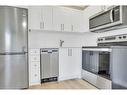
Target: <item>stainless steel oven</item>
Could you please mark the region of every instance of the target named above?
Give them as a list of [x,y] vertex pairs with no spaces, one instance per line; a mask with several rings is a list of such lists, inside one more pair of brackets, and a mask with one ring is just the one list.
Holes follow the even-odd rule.
[[110,52],[111,52],[110,48],[106,47],[107,48],[101,47],[84,47],[82,51],[82,64],[83,62],[82,67],[83,69],[95,74],[99,75],[105,78],[110,79]]
[[125,35],[118,35],[105,37],[101,37],[97,39],[98,46],[84,47],[83,46],[82,53],[82,78],[86,80],[94,85],[99,88],[104,89],[126,89],[127,87],[127,67],[127,63],[126,65],[127,59],[127,34],[123,34]]

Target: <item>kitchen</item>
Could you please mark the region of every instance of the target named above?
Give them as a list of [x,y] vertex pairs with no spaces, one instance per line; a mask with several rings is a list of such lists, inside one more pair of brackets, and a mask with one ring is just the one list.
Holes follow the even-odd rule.
[[[61,84],[62,82],[66,82],[67,80],[68,86],[65,87],[58,87],[58,88],[66,89],[66,88],[73,89],[73,86],[76,86],[74,88],[77,88],[77,89],[82,89],[80,87],[78,88],[78,86],[79,84],[75,85],[69,87],[69,83],[72,85],[72,82],[68,82],[68,81],[75,81],[73,82],[75,84],[78,81],[80,84],[83,84],[84,87],[81,86],[82,88],[85,89],[89,88],[89,89],[96,89],[99,88],[99,89],[114,89],[112,86],[111,79],[108,80],[106,78],[102,77],[100,78],[98,75],[87,71],[84,73],[82,70],[82,64],[83,64],[83,52],[82,52],[83,49],[87,48],[86,52],[88,49],[93,46],[97,46],[99,43],[103,43],[103,41],[102,42],[101,41],[99,42],[98,39],[107,39],[105,37],[110,37],[112,42],[114,42],[114,40],[112,40],[112,36],[114,37],[115,36],[116,38],[126,36],[127,33],[127,31],[125,26],[121,26],[121,23],[118,26],[116,25],[117,27],[115,27],[115,25],[110,26],[110,27],[114,27],[110,29],[109,26],[107,27],[105,26],[105,28],[93,30],[90,29],[91,28],[89,25],[90,25],[90,19],[91,17],[96,18],[96,16],[93,15],[97,15],[97,17],[98,17],[98,13],[99,15],[104,13],[107,13],[112,14],[112,16],[114,16],[115,13],[115,10],[119,10],[119,8],[120,8],[120,16],[118,15],[116,15],[116,18],[117,18],[117,16],[121,17],[121,13],[124,9],[121,8],[125,8],[121,6],[120,7],[117,7],[117,6],[16,6],[11,7],[10,6],[0,6],[0,11],[2,12],[2,8],[7,10],[4,10],[4,11],[6,14],[4,16],[3,15],[2,13],[0,15],[4,17],[7,13],[5,11],[9,10],[8,7],[13,10],[13,8],[16,10],[16,8],[23,9],[27,11],[26,13],[28,12],[28,15],[27,14],[24,14],[25,12],[23,12],[23,17],[26,17],[28,19],[28,22],[25,20],[26,21],[25,24],[22,25],[26,26],[25,29],[29,30],[27,32],[28,32],[28,34],[26,33],[26,35],[25,36],[28,35],[28,49],[27,46],[22,48],[25,51],[27,52],[28,51],[28,63],[27,68],[28,72],[25,73],[29,73],[27,75],[25,75],[28,78],[26,79],[28,82],[25,84],[26,85],[25,87],[22,87],[23,88],[39,89],[39,88],[42,88],[43,89],[43,85],[49,84],[50,86],[53,85],[54,82],[58,84]],[[7,83],[10,83],[11,84],[12,81],[14,82],[14,80],[10,80],[4,81],[2,77],[0,80],[3,80],[0,83],[3,85],[0,85],[0,87],[1,89],[21,89],[21,87],[20,86],[9,85]],[[122,60],[124,59],[125,61],[122,61],[123,63],[126,62],[126,59],[125,58],[123,58],[126,53],[125,51],[127,51],[126,49],[123,50],[123,55],[121,54]],[[120,39],[114,39],[117,40],[117,42],[126,42],[126,38],[121,40]],[[102,84],[99,84],[99,86],[98,85],[96,85],[96,83],[98,84],[96,78],[98,78],[98,76],[100,81],[99,82]],[[106,15],[106,17],[104,18],[102,14],[103,19],[108,19],[108,17],[107,16],[109,16],[109,18],[111,18],[111,15]],[[7,76],[5,77],[6,78],[10,77],[11,79],[13,79],[12,77],[14,77],[15,75],[14,76],[8,76],[8,73],[6,72]],[[6,51],[5,54],[2,53],[0,53],[2,55],[6,55]],[[126,77],[125,77],[125,86],[127,81],[126,81]],[[122,44],[120,44],[121,47],[122,45],[126,47],[125,45]],[[8,17],[5,17],[5,22]],[[112,25],[113,21],[110,22]],[[8,38],[7,34],[6,35],[7,37],[4,38]],[[120,89],[121,87],[119,87],[117,89]],[[97,20],[98,21],[98,18],[94,20]],[[97,26],[100,23],[98,22]],[[7,15],[11,15],[11,13]],[[27,23],[28,23],[28,27],[27,27]],[[105,28],[109,30],[105,30]],[[110,50],[109,48],[105,48]],[[51,64],[55,64],[51,66]],[[91,80],[91,76],[93,80]],[[93,52],[89,53],[92,54]],[[122,16],[125,16],[125,15],[122,15]],[[100,16],[100,19],[102,20]],[[4,27],[1,27],[1,29]],[[19,40],[19,43],[21,39]],[[2,47],[2,48],[5,48],[5,47]],[[84,60],[87,60],[87,59],[84,59]],[[5,63],[9,61],[6,61]],[[23,74],[23,73],[20,73],[20,74]],[[2,84],[2,83],[5,83],[5,84]],[[108,86],[105,86],[105,85],[108,85]],[[102,21],[103,22],[106,20]],[[8,42],[5,43],[7,44]],[[93,62],[94,64],[95,61]],[[65,83],[64,85],[67,84]],[[113,17],[112,19],[114,19]],[[101,23],[103,25],[103,23]],[[9,26],[9,24],[7,24]],[[120,26],[119,28],[118,26]],[[87,48],[88,46],[89,48]],[[6,66],[5,68],[7,68]],[[125,76],[127,76],[124,74]],[[86,76],[85,78],[84,76]],[[101,81],[103,82],[101,83]],[[52,86],[53,88],[54,86]],[[92,22],[93,23],[94,21]],[[95,25],[96,25],[96,22]],[[119,57],[120,57],[120,54]],[[104,78],[104,81],[103,81]],[[63,86],[63,83],[62,86]],[[120,85],[123,86],[123,85]],[[126,8],[126,6],[125,7]],[[2,25],[2,23],[1,24]],[[89,64],[89,62],[88,63]],[[4,75],[3,76],[4,77]]]

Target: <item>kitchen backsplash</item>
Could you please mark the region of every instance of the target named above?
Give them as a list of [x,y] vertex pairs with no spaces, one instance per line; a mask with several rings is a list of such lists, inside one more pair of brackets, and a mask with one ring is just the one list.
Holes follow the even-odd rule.
[[82,35],[81,34],[77,34],[73,33],[75,34],[70,33],[72,34],[68,33],[54,33],[50,32],[36,31],[31,31],[33,32],[29,32],[29,48],[40,48],[40,47],[44,48],[48,47],[46,48],[52,47],[50,48],[55,47],[59,47],[60,45],[60,40],[63,40],[64,41],[63,46],[64,47],[81,47],[82,45],[82,41],[81,43],[82,39],[81,40]]
[[106,32],[100,33],[90,33],[92,32],[82,34],[74,33],[58,33],[54,32],[56,33],[51,32],[35,31],[29,32],[29,48],[48,48],[59,47],[60,45],[60,40],[63,40],[64,41],[63,46],[64,47],[75,47],[90,46],[96,46],[97,44],[96,42],[98,37],[108,36],[115,35],[123,34],[127,34],[127,28],[123,28],[125,29],[114,30]]

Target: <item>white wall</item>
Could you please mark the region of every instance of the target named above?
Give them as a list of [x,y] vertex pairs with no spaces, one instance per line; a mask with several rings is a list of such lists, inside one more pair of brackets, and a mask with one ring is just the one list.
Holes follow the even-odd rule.
[[64,47],[80,47],[82,46],[82,42],[80,41],[82,41],[81,36],[82,38],[82,34],[74,33],[75,34],[69,33],[62,33],[54,32],[56,33],[52,32],[54,33],[50,32],[48,32],[44,31],[46,32],[40,31],[31,31],[33,32],[29,32],[29,48],[52,48],[59,47],[59,44],[60,40],[64,40],[63,48]]

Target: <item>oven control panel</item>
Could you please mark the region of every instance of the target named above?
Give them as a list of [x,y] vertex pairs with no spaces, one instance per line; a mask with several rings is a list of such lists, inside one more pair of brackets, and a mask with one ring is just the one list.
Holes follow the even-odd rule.
[[127,41],[127,34],[123,34],[121,35],[109,36],[105,37],[101,37],[97,39],[97,43],[101,43],[112,42],[122,42]]

